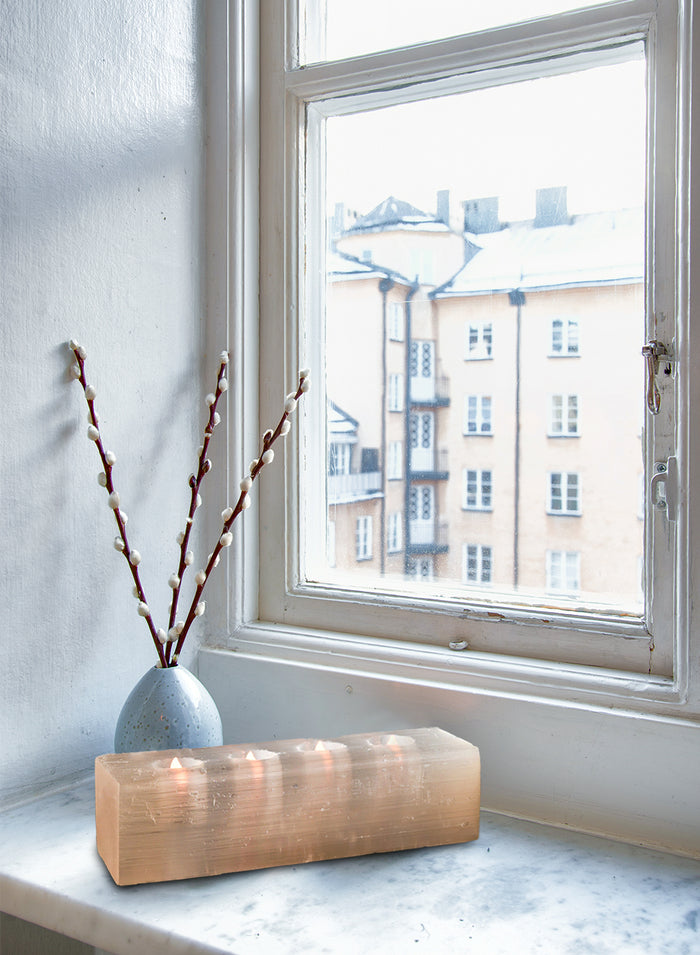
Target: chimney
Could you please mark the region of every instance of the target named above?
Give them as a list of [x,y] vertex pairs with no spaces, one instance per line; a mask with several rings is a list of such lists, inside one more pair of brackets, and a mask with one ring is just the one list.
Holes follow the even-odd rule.
[[437,212],[436,219],[449,227],[450,225],[450,194],[449,190],[439,190],[437,193]]
[[502,226],[499,220],[499,202],[498,197],[483,198],[466,200],[463,204],[464,212],[464,231],[469,233],[478,234],[492,233],[500,230]]
[[534,223],[534,228],[540,228],[568,224],[570,220],[567,207],[567,186],[551,187],[541,188],[536,191],[536,213]]

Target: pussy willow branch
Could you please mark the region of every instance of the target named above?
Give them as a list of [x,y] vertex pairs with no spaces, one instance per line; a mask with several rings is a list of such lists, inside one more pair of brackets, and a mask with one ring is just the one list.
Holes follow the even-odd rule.
[[115,517],[121,542],[118,548],[126,559],[134,581],[135,593],[139,600],[139,615],[144,616],[155,645],[162,666],[167,666],[164,652],[148,606],[138,570],[140,555],[130,547],[126,532],[126,517],[119,507],[119,498],[114,486],[112,474],[115,459],[113,453],[105,451],[98,423],[99,419],[95,410],[94,398],[96,393],[94,388],[88,385],[85,375],[85,351],[77,342],[71,341],[70,347],[75,357],[76,363],[73,367],[73,374],[82,386],[88,407],[88,436],[96,445],[104,470],[104,479],[99,482],[103,484],[109,496],[108,500]]
[[[173,591],[168,630],[156,630],[138,572],[141,555],[130,546],[126,533],[126,514],[119,509],[119,496],[114,486],[112,472],[116,457],[109,451],[105,451],[94,404],[96,389],[88,384],[85,375],[85,349],[72,339],[69,345],[75,358],[71,373],[82,385],[88,407],[88,436],[96,445],[104,470],[98,481],[107,491],[109,505],[113,510],[119,533],[114,546],[124,554],[134,580],[134,593],[139,598],[138,613],[145,618],[155,645],[161,667],[176,666],[184,641],[195,618],[204,612],[205,604],[200,599],[213,568],[219,563],[221,550],[232,543],[231,526],[240,513],[251,505],[249,491],[263,467],[274,459],[273,443],[290,431],[289,418],[296,408],[298,400],[309,388],[309,371],[305,369],[299,372],[299,383],[295,392],[286,396],[283,413],[275,429],[263,433],[261,453],[250,465],[249,473],[240,483],[240,493],[234,508],[226,507],[222,513],[223,527],[213,551],[209,556],[205,569],[198,571],[195,577],[196,589],[185,621],[175,622],[183,572],[193,562],[188,546],[194,515],[201,502],[199,492],[204,476],[212,469],[207,453],[213,431],[221,418],[216,410],[219,399],[228,387],[225,371],[229,360],[228,353],[222,351],[215,393],[207,396],[206,401],[209,408],[209,419],[205,427],[203,443],[199,450],[197,473],[190,475],[191,501],[184,531],[179,535],[180,559],[178,570],[169,581]],[[175,652],[170,655],[176,640]]]
[[189,484],[191,491],[190,505],[184,531],[177,537],[180,544],[180,556],[177,570],[171,577],[169,582],[173,589],[168,626],[168,641],[165,647],[166,664],[170,662],[178,602],[181,589],[183,576],[192,559],[187,551],[195,513],[201,502],[199,494],[203,479],[212,466],[207,454],[213,432],[220,419],[217,409],[219,399],[228,387],[226,373],[229,357],[228,352],[221,352],[215,392],[207,396],[206,401],[209,408],[209,415],[204,431],[203,441],[199,451],[197,471],[189,476]]
[[281,435],[286,435],[290,429],[289,418],[296,408],[297,402],[309,388],[309,371],[305,369],[299,372],[299,383],[295,392],[287,396],[283,412],[275,429],[266,431],[262,437],[262,446],[260,454],[250,465],[249,475],[241,481],[239,497],[234,507],[228,507],[222,512],[223,524],[220,536],[212,552],[209,556],[206,568],[197,575],[197,586],[186,619],[179,635],[171,663],[176,664],[184,642],[195,617],[203,613],[204,608],[200,600],[211,572],[219,562],[221,550],[231,545],[232,540],[231,527],[239,514],[250,506],[249,490],[265,465],[271,463],[274,456],[273,445]]

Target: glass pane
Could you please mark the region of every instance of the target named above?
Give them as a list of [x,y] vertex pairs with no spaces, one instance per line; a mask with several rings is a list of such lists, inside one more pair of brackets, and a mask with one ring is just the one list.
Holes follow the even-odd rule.
[[[595,5],[581,0],[510,0],[491,0],[487,3],[470,0],[432,0],[429,4],[422,0],[300,0],[300,30],[301,63],[337,60],[476,32]],[[598,0],[597,5],[614,1]]]
[[[645,64],[635,47],[628,62],[325,120],[328,241],[325,292],[328,419],[328,526],[334,528],[334,552],[327,561],[325,541],[308,541],[307,579],[366,591],[415,592],[513,604],[534,603],[638,614],[644,609],[638,569],[643,553],[644,524],[637,501],[642,471],[644,289]],[[355,526],[359,515],[373,517],[361,562],[356,553]],[[400,412],[389,410],[389,382],[400,377],[405,390]],[[340,443],[347,454],[348,473],[338,475]],[[392,515],[402,515],[403,534],[390,532]]]

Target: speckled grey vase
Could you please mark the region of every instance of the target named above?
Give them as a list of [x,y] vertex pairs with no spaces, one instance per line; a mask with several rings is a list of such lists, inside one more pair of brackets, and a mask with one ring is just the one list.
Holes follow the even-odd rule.
[[171,668],[152,667],[138,682],[126,700],[117,722],[114,747],[116,753],[169,749],[192,748],[223,745],[221,717],[212,698],[201,682],[187,669],[179,665]]

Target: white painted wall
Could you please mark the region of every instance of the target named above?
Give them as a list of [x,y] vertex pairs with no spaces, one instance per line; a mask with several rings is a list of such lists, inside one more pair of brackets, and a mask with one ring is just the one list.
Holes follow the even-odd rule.
[[89,377],[97,387],[103,434],[119,458],[114,477],[128,515],[130,540],[143,554],[143,580],[152,609],[162,619],[169,595],[166,579],[176,564],[175,536],[182,524],[203,410],[202,370],[211,371],[203,349],[203,15],[198,0],[5,0],[0,7],[0,274],[0,324],[3,344],[0,395],[2,414],[0,521],[2,527],[0,708],[0,802],[22,797],[53,781],[89,769],[96,754],[110,749],[115,719],[128,690],[156,658],[145,624],[136,614],[128,568],[112,547],[115,525],[96,480],[99,465],[95,447],[86,438],[86,408],[80,387],[69,379],[67,340],[75,336],[87,348]]

